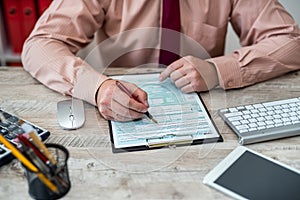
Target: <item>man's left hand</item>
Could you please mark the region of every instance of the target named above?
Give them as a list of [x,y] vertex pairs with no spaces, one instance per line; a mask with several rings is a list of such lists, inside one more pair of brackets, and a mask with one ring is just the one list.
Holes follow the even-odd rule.
[[164,81],[168,77],[170,77],[171,81],[175,84],[177,88],[181,89],[182,92],[185,93],[205,91],[209,90],[217,86],[219,82],[215,65],[204,60],[191,56],[186,56],[176,61],[171,64],[161,73],[159,77],[160,81]]

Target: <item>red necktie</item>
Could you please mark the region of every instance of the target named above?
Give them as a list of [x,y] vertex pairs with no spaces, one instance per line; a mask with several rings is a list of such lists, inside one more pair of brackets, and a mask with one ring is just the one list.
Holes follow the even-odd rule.
[[[180,47],[180,11],[179,0],[163,0],[162,24],[161,39],[161,43],[159,60],[159,64],[168,65],[175,61],[175,60],[179,59]],[[166,29],[171,29],[169,30]]]

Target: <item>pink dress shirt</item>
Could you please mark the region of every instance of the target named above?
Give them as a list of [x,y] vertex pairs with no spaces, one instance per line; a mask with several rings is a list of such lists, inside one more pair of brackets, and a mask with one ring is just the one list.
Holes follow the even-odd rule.
[[[101,74],[106,67],[133,67],[158,61],[159,35],[157,27],[160,27],[162,1],[156,0],[64,0],[62,1],[54,1],[38,21],[33,31],[23,47],[22,60],[24,68],[34,77],[53,90],[82,99],[95,105],[95,93],[103,81],[108,78]],[[227,89],[243,87],[275,77],[300,68],[300,34],[298,26],[289,13],[275,0],[181,0],[180,4],[181,22],[181,32],[188,38],[200,45],[206,50],[211,58],[204,58],[216,65],[220,87]],[[99,62],[91,64],[76,56],[77,52],[91,42],[95,38],[99,44],[97,53],[99,57]],[[242,47],[229,54],[224,55],[225,40],[228,23],[231,23],[240,40]],[[199,53],[194,49],[187,48],[180,53],[182,56]],[[138,46],[146,40],[147,44]],[[152,48],[146,48],[148,44]]]

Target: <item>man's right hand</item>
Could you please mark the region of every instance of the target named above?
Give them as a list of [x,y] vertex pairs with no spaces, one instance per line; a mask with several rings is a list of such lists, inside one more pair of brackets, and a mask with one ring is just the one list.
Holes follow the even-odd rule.
[[147,93],[143,90],[138,87],[134,84],[126,82],[119,80],[131,93],[132,98],[118,87],[116,84],[116,80],[108,79],[99,87],[96,99],[99,112],[104,118],[108,120],[121,121],[133,121],[131,120],[142,118],[144,114],[148,109],[149,105],[147,99]]

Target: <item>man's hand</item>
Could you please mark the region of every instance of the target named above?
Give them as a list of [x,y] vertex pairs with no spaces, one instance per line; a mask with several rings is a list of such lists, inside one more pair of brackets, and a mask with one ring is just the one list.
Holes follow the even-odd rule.
[[191,56],[186,56],[174,62],[167,67],[160,75],[160,81],[164,81],[169,76],[171,80],[175,84],[177,88],[180,88],[183,93],[206,91],[215,87],[218,85],[218,78],[216,70],[213,64],[198,58]]
[[97,103],[98,109],[101,114],[104,118],[108,120],[123,121],[133,121],[131,120],[142,118],[144,114],[148,109],[149,105],[147,99],[147,93],[138,87],[134,84],[122,81],[119,81],[131,92],[132,98],[118,87],[116,85],[116,80],[108,79],[103,83],[98,90],[97,97]]

